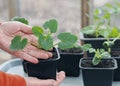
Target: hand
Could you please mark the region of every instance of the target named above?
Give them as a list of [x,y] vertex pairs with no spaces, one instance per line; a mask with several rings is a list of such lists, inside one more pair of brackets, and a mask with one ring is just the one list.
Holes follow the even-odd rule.
[[63,81],[65,77],[65,73],[62,71],[57,74],[57,79],[55,80],[51,79],[45,80],[41,80],[37,78],[31,77],[27,77],[25,78],[26,82],[27,85],[25,86],[59,86],[62,81]]
[[36,39],[32,34],[31,26],[26,25],[19,22],[14,21],[12,22],[8,22],[0,23],[0,48],[4,50],[12,55],[23,59],[29,61],[33,63],[38,63],[38,60],[39,58],[46,59],[53,56],[52,55],[50,52],[49,52],[38,49],[30,44],[27,45],[25,49],[17,51],[12,51],[9,49],[11,42],[11,41],[15,35],[19,35],[23,37],[21,38],[27,38],[29,42],[36,42]]

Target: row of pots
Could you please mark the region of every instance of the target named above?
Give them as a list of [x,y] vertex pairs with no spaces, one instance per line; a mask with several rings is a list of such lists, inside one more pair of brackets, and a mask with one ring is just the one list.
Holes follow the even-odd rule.
[[79,62],[80,58],[84,57],[83,56],[83,52],[74,54],[70,53],[69,54],[67,53],[62,53],[60,49],[56,48],[54,48],[53,51],[55,53],[52,58],[50,58],[46,60],[44,60],[40,59],[38,64],[34,64],[24,60],[23,62],[23,66],[24,70],[28,75],[28,76],[32,76],[42,79],[56,79],[56,71],[65,71],[67,77],[68,76],[78,77],[80,73]]
[[[105,68],[98,68],[94,67],[96,68],[83,67],[81,66],[83,78],[84,86],[112,86],[112,81],[120,81],[120,39],[119,39],[115,42],[114,46],[112,46],[111,50],[111,54],[112,58],[110,58],[106,60],[107,59],[102,59],[106,61],[105,63],[109,63],[109,61],[111,61],[110,65],[112,66],[108,68],[107,67]],[[87,43],[92,44],[93,48],[97,49],[100,48],[104,48],[103,46],[103,42],[107,39],[103,38],[83,38],[85,37],[81,35],[81,42],[87,44]],[[87,52],[87,57],[90,57],[87,59],[90,59],[91,61],[91,59],[93,56],[94,55]],[[83,61],[79,62],[82,64]],[[85,59],[80,59],[83,60],[87,60]],[[109,39],[112,40],[114,39]]]
[[[40,62],[37,64],[33,64],[29,62],[25,61],[23,61],[23,65],[24,69],[29,76],[32,76],[37,77],[41,79],[56,79],[56,71],[65,71],[66,75],[67,76],[71,76],[78,77],[80,73],[80,68],[82,69],[82,73],[83,77],[84,86],[112,86],[112,81],[114,78],[114,81],[120,81],[120,59],[119,57],[111,58],[109,59],[113,62],[117,62],[111,67],[113,68],[96,68],[84,67],[81,65],[83,60],[87,60],[85,59],[91,60],[92,54],[88,54],[87,52],[87,56],[90,58],[82,58],[84,53],[83,52],[74,54],[69,53],[63,53],[59,50],[56,48],[54,48],[53,51],[57,53],[56,54],[57,56],[52,55],[55,57],[45,60],[41,60],[40,58]],[[80,39],[83,41],[81,42],[90,43],[92,44],[94,48],[102,47],[101,45],[102,43],[105,39],[98,40],[97,42],[93,39]],[[118,50],[118,46],[114,48],[112,48],[112,52],[113,51],[117,48]],[[115,55],[119,53],[114,54],[113,52],[114,56]],[[79,69],[79,65],[80,63],[80,67]],[[116,50],[115,52],[117,52]],[[95,43],[97,44],[94,44]]]

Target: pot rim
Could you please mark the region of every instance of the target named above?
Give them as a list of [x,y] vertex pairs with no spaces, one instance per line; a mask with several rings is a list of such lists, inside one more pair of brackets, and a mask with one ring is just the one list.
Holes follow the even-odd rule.
[[[83,33],[81,32],[80,32],[79,36],[82,41],[86,41],[91,40],[91,41],[98,40],[103,40],[104,41],[108,39],[102,38],[85,38]],[[116,39],[114,38],[110,38],[110,40]],[[120,38],[118,39],[116,40],[120,40]]]
[[116,59],[112,58],[114,57],[110,58],[105,58],[102,60],[105,60],[110,59],[114,61],[114,66],[109,68],[103,68],[91,67],[84,67],[81,65],[82,61],[82,60],[89,59],[87,60],[92,60],[92,58],[90,57],[85,57],[80,59],[79,67],[82,69],[95,70],[93,69],[102,70],[113,70],[118,68],[117,62]]

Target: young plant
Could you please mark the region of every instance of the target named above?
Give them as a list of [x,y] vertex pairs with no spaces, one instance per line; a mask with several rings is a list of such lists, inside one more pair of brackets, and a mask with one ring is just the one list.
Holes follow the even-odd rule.
[[[74,35],[68,32],[64,32],[59,34],[57,37],[59,40],[60,41],[54,44],[54,38],[51,36],[57,32],[58,24],[56,20],[55,19],[51,19],[47,21],[43,24],[43,27],[37,26],[33,26],[32,29],[33,34],[38,38],[38,42],[37,44],[33,43],[29,43],[32,45],[38,48],[42,49],[47,50],[47,51],[52,49],[53,47],[57,45],[60,49],[65,49],[74,47],[75,43],[76,45],[77,40],[77,36]],[[24,48],[28,43],[27,39],[26,38],[22,38],[19,36],[15,36],[12,41],[10,47],[11,50],[20,50]],[[18,20],[22,19],[20,18],[18,19],[16,20]]]
[[82,47],[82,48],[84,51],[88,51],[90,53],[94,53],[94,56],[92,60],[92,64],[94,65],[98,65],[101,61],[101,59],[106,58],[110,58],[111,56],[109,52],[108,52],[103,49],[96,49],[92,48],[92,45],[90,44],[84,44]]
[[108,52],[111,52],[111,48],[114,44],[115,45],[116,40],[120,38],[120,34],[118,34],[118,36],[112,40],[109,39],[111,38],[107,38],[106,42],[105,40],[103,44],[103,45],[105,48],[105,50],[106,48]]
[[[92,25],[87,26],[82,29],[81,32],[84,34],[88,35],[92,35],[96,37],[96,38],[101,37],[101,36],[106,38],[106,36],[112,37],[113,38],[117,37],[119,33],[120,33],[119,28],[115,27],[112,27],[110,23],[111,19],[112,16],[116,14],[120,13],[120,2],[115,0],[112,4],[105,4],[103,7],[95,9],[93,15],[94,20],[94,24]],[[114,6],[113,4],[114,2]],[[89,15],[88,17],[90,17]]]

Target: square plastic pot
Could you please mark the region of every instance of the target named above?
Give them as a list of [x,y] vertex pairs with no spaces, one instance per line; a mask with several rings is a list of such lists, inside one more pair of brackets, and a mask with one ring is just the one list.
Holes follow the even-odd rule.
[[108,59],[102,59],[105,60],[112,60],[110,61],[114,62],[114,66],[107,68],[100,68],[94,67],[96,68],[92,67],[84,67],[82,66],[82,62],[85,61],[87,62],[88,60],[92,60],[92,58],[84,58],[80,60],[80,67],[82,71],[83,79],[84,86],[112,86],[113,77],[114,69],[118,68],[117,67],[117,63],[116,60],[112,58]]
[[83,57],[83,52],[77,53],[67,53],[61,52],[60,48],[59,50],[61,59],[60,57],[60,60],[57,61],[57,67],[58,71],[64,71],[66,75],[66,76],[77,77],[80,75],[80,71],[79,64],[80,59]]
[[56,72],[57,70],[56,63],[60,58],[60,56],[57,48],[54,48],[53,50],[53,54],[54,53],[56,54],[52,56],[54,57],[47,59],[40,59],[38,64],[34,64],[30,62],[26,61],[22,62],[24,63],[23,66],[25,71],[28,75],[29,76],[36,77],[40,79],[56,79]]

